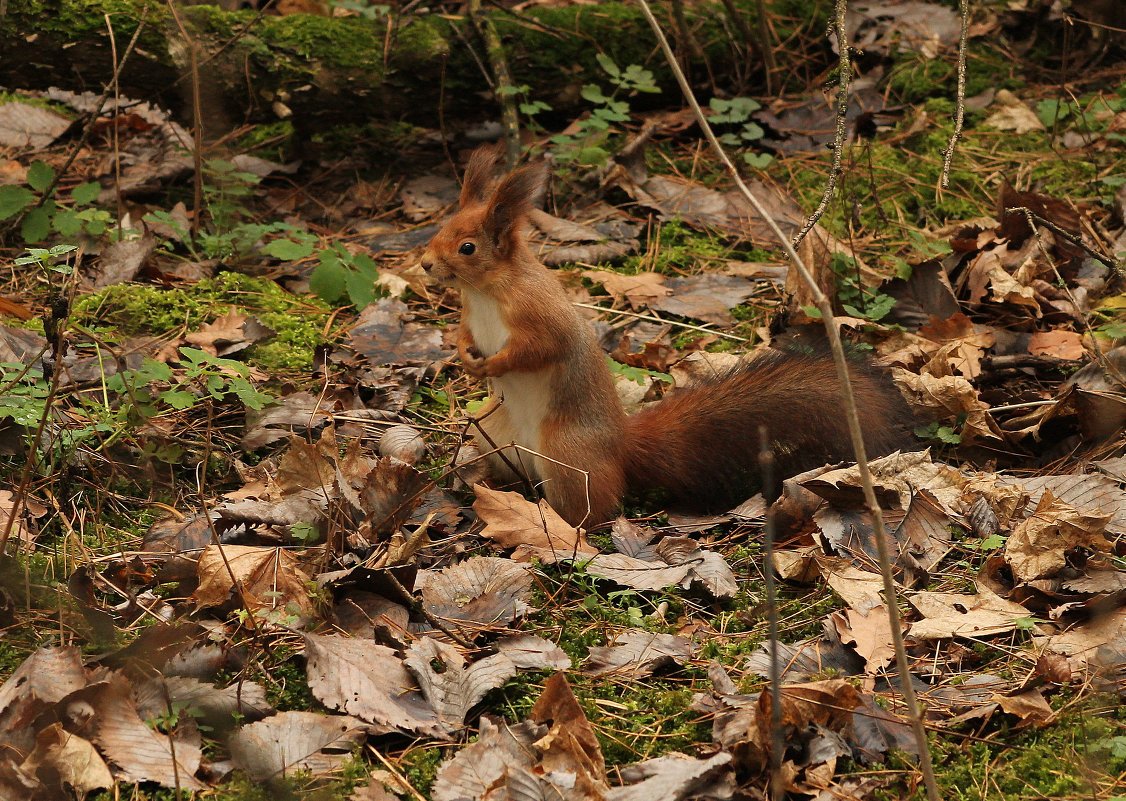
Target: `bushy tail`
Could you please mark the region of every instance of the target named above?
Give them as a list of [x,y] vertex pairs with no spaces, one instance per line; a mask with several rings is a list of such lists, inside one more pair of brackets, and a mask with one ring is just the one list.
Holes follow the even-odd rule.
[[[629,488],[639,494],[658,487],[686,506],[707,510],[730,508],[761,488],[758,467],[761,428],[765,426],[776,465],[775,481],[823,464],[853,458],[835,365],[829,354],[803,355],[771,351],[717,378],[671,392],[662,401],[628,418],[625,462]],[[873,457],[912,447],[910,411],[888,377],[868,365],[852,362],[850,372],[868,455]]]

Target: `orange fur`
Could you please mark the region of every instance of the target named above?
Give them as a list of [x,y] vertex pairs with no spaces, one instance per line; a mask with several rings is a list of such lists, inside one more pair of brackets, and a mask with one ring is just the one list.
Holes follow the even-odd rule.
[[[458,354],[469,373],[490,379],[490,393],[500,404],[480,422],[484,447],[517,445],[507,460],[521,467],[556,511],[574,525],[601,523],[613,516],[625,492],[662,488],[687,505],[704,508],[741,501],[755,485],[761,429],[766,428],[780,477],[850,455],[848,433],[840,407],[835,369],[830,357],[772,354],[761,357],[716,380],[670,393],[663,401],[627,418],[622,409],[605,358],[590,326],[581,318],[553,274],[530,253],[523,230],[527,215],[543,191],[546,176],[541,166],[529,165],[506,175],[491,192],[489,183],[497,151],[484,147],[473,153],[465,176],[458,213],[434,236],[422,258],[422,266],[432,276],[461,290],[463,311]],[[882,455],[906,444],[910,414],[887,378],[862,365],[852,365],[853,380],[870,455]],[[514,479],[504,461],[494,456],[489,463],[498,477]]]

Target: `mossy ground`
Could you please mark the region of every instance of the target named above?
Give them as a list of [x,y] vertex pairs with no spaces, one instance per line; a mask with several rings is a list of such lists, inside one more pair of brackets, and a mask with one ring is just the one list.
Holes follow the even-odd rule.
[[245,360],[270,376],[279,377],[296,372],[307,372],[311,367],[315,347],[323,342],[331,309],[316,297],[299,297],[285,291],[273,281],[225,271],[213,278],[182,288],[165,288],[140,284],[119,284],[78,299],[74,306],[75,322],[99,331],[127,336],[159,336],[178,331],[192,332],[233,309],[252,316],[277,333],[275,337],[246,349]]

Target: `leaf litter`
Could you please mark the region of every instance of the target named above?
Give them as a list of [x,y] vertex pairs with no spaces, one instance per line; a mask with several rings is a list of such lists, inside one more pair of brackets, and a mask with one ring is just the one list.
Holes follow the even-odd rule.
[[[568,526],[541,500],[467,478],[479,455],[465,444],[466,418],[485,389],[453,370],[455,300],[410,268],[458,193],[449,171],[352,184],[321,218],[294,185],[316,167],[239,154],[231,162],[291,224],[326,235],[325,221],[350,220],[349,246],[374,254],[380,297],[356,314],[340,309],[319,335],[315,376],[262,372],[250,348],[279,334],[239,304],[127,345],[102,329],[72,330],[56,366],[47,337],[15,323],[0,330],[0,360],[64,378],[42,436],[61,447],[89,419],[91,397],[112,408],[106,379],[151,357],[181,375],[180,344],[247,365],[278,397],[263,409],[246,409],[233,394],[146,421],[143,435],[110,426],[74,446],[85,471],[116,460],[127,475],[200,464],[207,482],[167,495],[169,516],[125,547],[84,554],[68,585],[75,607],[56,616],[70,643],[105,639],[101,650],[28,645],[0,688],[0,784],[8,794],[90,793],[123,782],[198,790],[219,786],[232,766],[262,784],[301,774],[335,778],[364,745],[378,749],[398,772],[356,791],[356,798],[412,793],[411,749],[437,755],[428,797],[719,798],[761,794],[774,743],[759,587],[762,499],[712,518],[618,519],[607,534]],[[886,365],[927,428],[930,451],[895,455],[871,464],[896,559],[911,675],[943,744],[1053,726],[1098,691],[1123,699],[1126,502],[1120,443],[1125,414],[1120,278],[1072,240],[1113,254],[1126,240],[1120,206],[1053,193],[1013,168],[974,212],[926,228],[927,212],[904,224],[912,243],[867,231],[863,220],[817,226],[801,250],[825,284],[855,288],[837,321]],[[556,212],[533,215],[535,253],[562,272],[622,364],[641,372],[636,402],[658,395],[664,381],[716,370],[715,332],[772,338],[767,319],[742,322],[749,311],[800,318],[809,299],[784,267],[762,257],[774,244],[761,219],[693,158],[662,161],[666,148],[687,144],[689,125],[670,122],[646,158],[629,157],[599,176],[607,193],[562,190]],[[874,563],[875,535],[854,468],[843,464],[788,481],[775,505],[783,601],[781,769],[786,791],[809,798],[863,797],[902,790],[913,747],[898,699],[883,587]],[[92,241],[79,293],[192,280],[190,269],[272,270],[287,287],[307,285],[310,256],[264,262],[261,233],[248,253],[206,259],[185,250],[192,214],[181,204],[115,244]],[[115,191],[140,203],[191,172],[190,137],[163,111],[122,99],[121,182],[115,188],[96,139],[75,167],[109,200]],[[957,16],[945,7],[917,2],[855,6],[855,47],[930,61],[957,42]],[[67,118],[34,104],[0,103],[1,185],[23,184],[37,158],[61,166]],[[981,127],[1103,149],[1117,132],[1053,131],[1034,95],[1000,88],[974,101]],[[829,140],[827,94],[820,89],[754,114],[782,163]],[[58,488],[36,479],[14,516],[11,536],[32,553],[54,544],[69,510]],[[850,142],[872,116],[874,142],[914,136],[933,122],[889,105],[878,75],[857,83]],[[730,256],[664,262],[656,230],[674,220],[723,243]],[[806,219],[780,170],[751,181],[788,235]],[[143,439],[155,430],[185,432],[186,462],[152,462]],[[49,306],[29,283],[12,283],[0,311],[25,320]],[[0,423],[20,456],[39,419],[11,400]],[[654,691],[695,695],[653,722]],[[54,92],[47,99],[85,114],[97,97]],[[11,623],[22,583],[5,583],[0,613]],[[278,689],[284,682],[310,692],[300,709]],[[445,473],[457,453],[472,494]],[[1,516],[11,515],[18,482],[5,482]],[[107,507],[135,516],[139,507],[117,494]],[[971,38],[1000,24],[989,15],[971,25]],[[895,301],[885,317],[872,312],[882,293]],[[1029,227],[1025,207],[1057,228]],[[686,736],[661,728],[688,719]],[[188,613],[202,625],[170,623]],[[899,133],[885,124],[903,111]]]

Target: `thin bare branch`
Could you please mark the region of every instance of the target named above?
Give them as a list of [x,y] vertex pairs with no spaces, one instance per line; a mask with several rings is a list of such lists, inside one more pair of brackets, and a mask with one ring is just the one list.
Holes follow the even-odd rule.
[[969,11],[969,0],[960,0],[960,9],[961,25],[959,43],[957,67],[957,82],[955,126],[945,152],[941,177],[941,187],[946,189],[949,185],[949,175],[952,161],[956,147],[961,135],[964,121],[966,70],[966,47]]
[[919,706],[910,677],[909,664],[904,644],[896,590],[882,512],[876,497],[844,351],[828,298],[819,287],[805,264],[764,206],[745,184],[730,158],[717,139],[674,56],[666,38],[647,1],[638,0],[685,97],[709,143],[743,195],[771,229],[813,296],[824,323],[841,385],[841,395],[866,502],[873,519],[885,597],[896,655],[899,683],[920,755],[920,767],[927,789],[929,801],[940,801],[924,725]]

